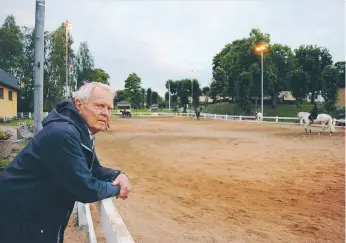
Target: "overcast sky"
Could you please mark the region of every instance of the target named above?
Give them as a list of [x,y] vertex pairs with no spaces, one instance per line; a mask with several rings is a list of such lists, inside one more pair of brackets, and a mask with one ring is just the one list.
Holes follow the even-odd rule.
[[[162,95],[165,91],[164,84],[167,79],[178,79],[190,77],[189,71],[194,70],[195,76],[200,82],[202,86],[208,85],[212,76],[212,58],[217,53],[228,43],[238,38],[246,37],[252,28],[258,28],[271,35],[272,43],[286,44],[292,48],[296,48],[301,44],[316,44],[329,49],[335,61],[345,60],[345,0],[233,0],[213,1],[201,0],[188,1],[178,0],[172,1],[158,0],[154,1],[138,0],[46,0],[46,9],[45,30],[51,30],[57,28],[64,20],[68,20],[73,24],[71,32],[75,42],[74,47],[77,51],[80,41],[87,41],[95,60],[95,66],[102,68],[111,75],[111,86],[117,89],[122,88],[129,73],[135,72],[142,78],[142,86],[158,91]],[[19,25],[34,26],[35,16],[35,0],[1,0],[0,16],[4,19],[7,14],[14,14]]]

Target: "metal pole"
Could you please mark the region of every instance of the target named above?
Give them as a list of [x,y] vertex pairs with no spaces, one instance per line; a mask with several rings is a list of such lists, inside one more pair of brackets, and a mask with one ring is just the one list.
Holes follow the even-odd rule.
[[263,49],[261,52],[261,109],[262,117],[264,116],[263,109]]
[[67,20],[65,24],[66,40],[66,99],[70,98],[69,97],[69,90],[68,73],[68,25]]
[[44,64],[44,32],[45,10],[45,0],[36,0],[36,4],[35,27],[35,53],[34,76],[34,136],[43,128],[41,123],[43,119],[43,86]]
[[191,95],[192,99],[191,100],[191,108],[193,111],[194,106],[193,108],[193,102],[194,104],[193,99],[193,81],[194,77],[193,74],[194,74],[192,70],[192,72],[191,87],[192,92]]
[[169,82],[169,111],[171,109],[170,106],[171,102],[171,98],[170,87],[170,80]]

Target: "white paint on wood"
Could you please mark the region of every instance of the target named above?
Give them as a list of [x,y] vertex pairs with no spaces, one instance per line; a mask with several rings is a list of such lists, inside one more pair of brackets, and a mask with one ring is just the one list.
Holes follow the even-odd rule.
[[84,204],[86,215],[87,223],[87,227],[88,233],[89,243],[97,243],[96,236],[95,232],[91,215],[90,206],[89,204]]
[[134,243],[134,242],[122,219],[112,201],[113,200],[109,198],[99,202],[99,213],[100,217],[101,225],[103,231],[107,242],[112,243]]
[[77,204],[78,206],[77,205],[78,215],[78,225],[81,226],[86,226],[87,224],[87,220],[85,208],[83,203],[78,202]]
[[89,243],[97,243],[96,236],[94,229],[93,223],[91,215],[90,208],[89,204],[85,204],[78,202],[77,203],[78,219],[78,223],[80,227],[85,225],[88,233],[88,237]]

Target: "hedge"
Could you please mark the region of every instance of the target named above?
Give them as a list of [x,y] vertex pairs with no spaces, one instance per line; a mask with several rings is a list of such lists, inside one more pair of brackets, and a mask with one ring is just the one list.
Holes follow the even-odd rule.
[[1,159],[0,157],[0,174],[11,162],[11,160],[9,159]]

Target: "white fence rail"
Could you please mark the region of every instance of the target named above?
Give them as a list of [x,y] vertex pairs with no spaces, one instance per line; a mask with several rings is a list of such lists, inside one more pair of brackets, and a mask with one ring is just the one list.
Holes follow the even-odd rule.
[[[237,121],[241,121],[256,122],[255,116],[230,115],[225,115],[205,113],[201,113],[200,119],[209,119],[222,120]],[[159,116],[164,117],[191,117],[189,118],[195,117],[195,113],[175,113],[155,112],[148,112],[144,113],[132,113],[132,116],[149,117],[147,116],[153,117],[151,116],[157,117]],[[297,125],[301,124],[298,117],[290,117],[268,116],[263,118],[262,122],[270,123],[293,124]],[[18,118],[22,118],[33,119],[33,113],[29,112],[18,112]],[[336,119],[335,122],[341,122],[345,123],[345,120],[340,120]],[[44,112],[43,117],[48,116],[48,112]],[[336,125],[337,128],[342,126]],[[113,115],[118,115],[117,113]],[[319,126],[321,125],[316,125]]]
[[[230,115],[211,114],[209,113],[201,113],[200,118],[201,119],[208,119],[221,120],[236,121],[257,122],[255,119],[255,116]],[[263,120],[260,122],[271,123],[292,124],[296,125],[300,125],[300,120],[296,117],[285,117],[273,116],[271,117],[263,117]],[[134,113],[131,115],[135,116],[146,117],[151,116],[172,117],[189,117],[191,118],[196,117],[194,113]],[[340,120],[335,119],[336,123],[342,121]],[[340,126],[335,126],[338,127],[342,127]],[[316,126],[315,123],[314,126]],[[319,126],[321,125],[316,125]]]
[[[100,218],[101,225],[101,229],[105,237],[107,243],[134,243],[134,241],[126,227],[111,198],[110,198],[97,202],[98,214]],[[88,235],[88,243],[97,243],[97,240],[91,215],[90,210],[89,204],[79,203],[81,202],[76,202],[73,213],[77,214],[78,220],[78,226],[86,228]]]

